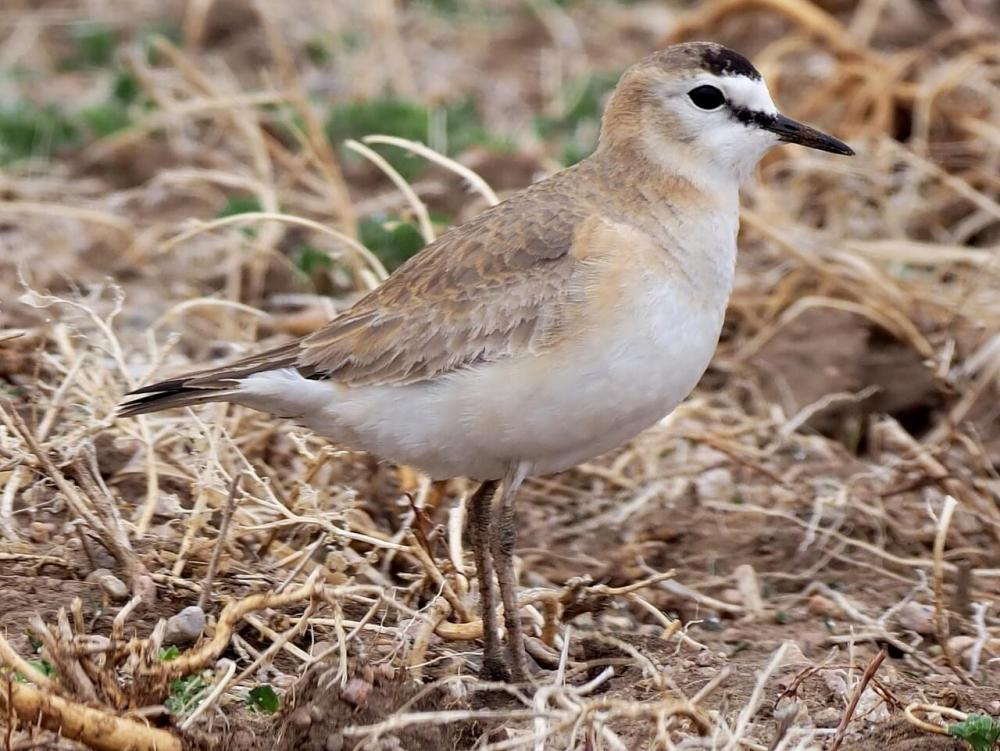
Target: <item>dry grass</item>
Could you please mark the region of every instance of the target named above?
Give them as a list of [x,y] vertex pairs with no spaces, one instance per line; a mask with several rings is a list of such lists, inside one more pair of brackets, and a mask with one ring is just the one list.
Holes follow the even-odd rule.
[[[470,3],[459,12],[386,2],[259,4],[202,0],[170,7],[136,1],[0,11],[0,67],[43,71],[38,87],[10,77],[0,80],[0,103],[26,97],[42,104],[87,101],[114,73],[57,71],[71,22],[88,17],[122,33],[117,57],[149,101],[124,129],[43,160],[12,163],[0,175],[0,450],[0,724],[3,749],[52,748],[416,748],[890,748],[974,712],[1000,715],[1000,418],[1000,179],[1000,21],[986,2],[712,0],[686,11],[654,3]],[[465,483],[431,485],[410,471],[380,465],[264,415],[224,405],[116,421],[116,401],[155,369],[175,371],[313,329],[386,276],[383,262],[357,239],[357,220],[387,212],[411,220],[426,240],[442,230],[439,213],[460,221],[555,165],[561,147],[533,127],[534,117],[572,113],[587,74],[616,69],[669,40],[710,37],[752,53],[785,111],[847,139],[859,153],[848,162],[789,148],[770,155],[746,195],[737,286],[719,353],[701,387],[675,414],[618,453],[564,475],[531,481],[522,498],[521,605],[540,672],[534,689],[481,685],[474,677],[481,631],[463,538]],[[407,146],[435,165],[410,180],[368,150],[386,139],[352,143],[352,157],[324,137],[324,107],[385,92],[442,106],[467,93],[511,153],[474,145],[455,164],[442,157],[444,124],[432,117],[431,150]],[[202,640],[165,661],[163,619],[200,602],[210,618]],[[199,699],[171,715],[163,708],[187,675],[204,682]],[[247,709],[248,692],[267,683],[282,699],[276,716]],[[184,43],[139,38],[149,21],[173,18]],[[302,274],[294,255],[305,244],[333,260]],[[254,197],[253,211],[217,217],[232,196]],[[124,594],[90,576],[105,567],[128,584]],[[322,62],[307,52],[317,39],[331,40]]]

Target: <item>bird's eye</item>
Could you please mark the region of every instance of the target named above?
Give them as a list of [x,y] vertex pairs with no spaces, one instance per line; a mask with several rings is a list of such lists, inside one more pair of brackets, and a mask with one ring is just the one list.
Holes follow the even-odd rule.
[[725,95],[717,88],[710,85],[700,85],[687,93],[692,102],[698,107],[705,110],[713,110],[722,106],[725,102]]

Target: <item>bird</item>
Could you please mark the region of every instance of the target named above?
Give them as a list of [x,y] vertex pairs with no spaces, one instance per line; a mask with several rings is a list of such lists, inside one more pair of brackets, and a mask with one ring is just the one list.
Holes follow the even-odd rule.
[[[224,400],[289,419],[335,442],[423,472],[433,479],[464,477],[480,484],[468,499],[467,531],[477,573],[483,628],[482,678],[530,683],[517,599],[514,557],[517,536],[515,498],[525,478],[562,472],[622,445],[669,414],[692,391],[707,368],[717,345],[734,279],[739,219],[739,189],[769,148],[791,143],[838,155],[854,155],[846,143],[779,113],[759,71],[740,53],[713,42],[687,42],[655,51],[625,70],[606,104],[597,147],[589,157],[517,192],[431,242],[374,289],[312,334],[233,362],[142,386],[127,395],[118,409],[121,417]],[[502,605],[504,640],[499,627],[497,587]]]

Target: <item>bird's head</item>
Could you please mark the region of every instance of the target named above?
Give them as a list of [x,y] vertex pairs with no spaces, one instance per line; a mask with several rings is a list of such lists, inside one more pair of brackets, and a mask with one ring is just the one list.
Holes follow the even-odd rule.
[[745,57],[721,45],[702,41],[671,46],[639,61],[623,74],[603,116],[600,148],[607,151],[624,146],[670,171],[742,182],[770,147],[783,143],[794,143],[835,154],[852,155],[854,151],[838,139],[784,116],[777,110],[763,77]]

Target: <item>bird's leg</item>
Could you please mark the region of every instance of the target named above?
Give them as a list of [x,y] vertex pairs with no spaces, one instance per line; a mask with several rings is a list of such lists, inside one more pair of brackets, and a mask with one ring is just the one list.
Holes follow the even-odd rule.
[[516,597],[516,579],[514,565],[514,551],[516,544],[517,532],[514,500],[529,468],[525,462],[511,465],[504,479],[500,499],[494,514],[494,520],[490,530],[492,553],[504,609],[504,619],[512,680],[525,683],[528,679],[522,630]]
[[498,633],[496,592],[493,577],[493,562],[491,552],[491,538],[490,533],[492,501],[500,481],[493,480],[484,482],[470,498],[468,531],[472,546],[479,584],[480,596],[480,607],[483,624],[484,648],[482,668],[479,676],[485,680],[509,681],[510,675],[502,654]]

